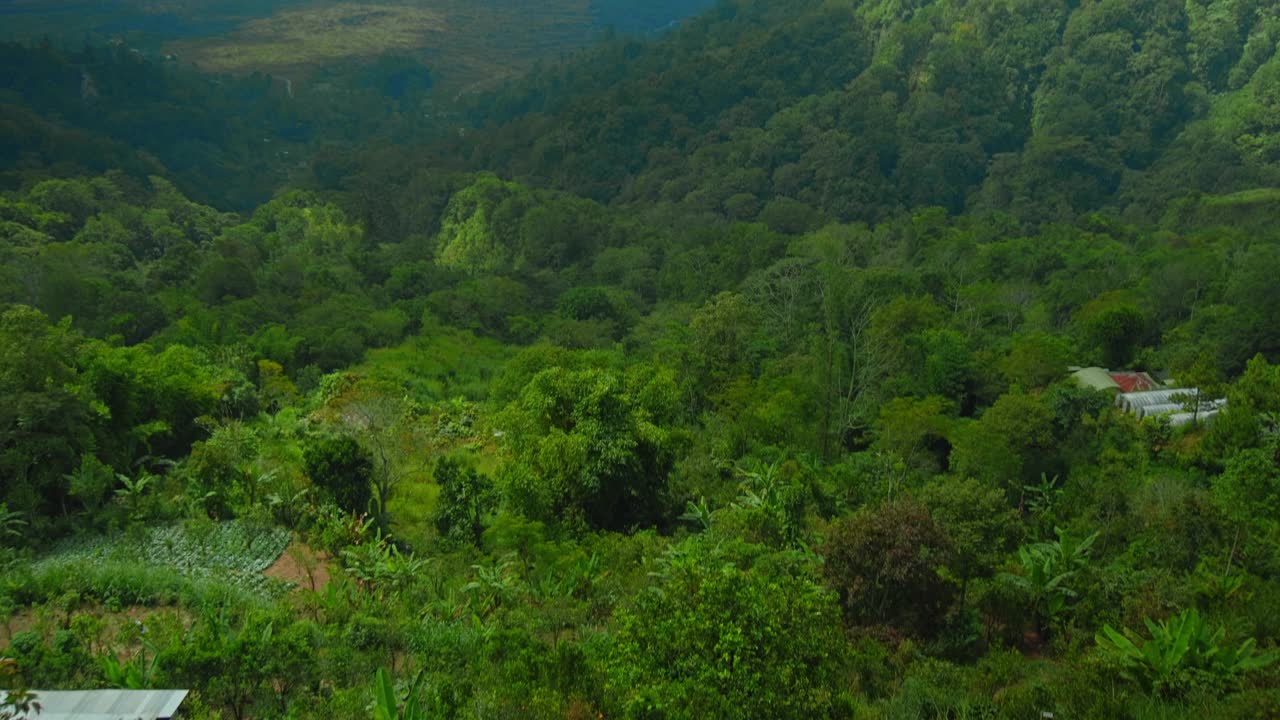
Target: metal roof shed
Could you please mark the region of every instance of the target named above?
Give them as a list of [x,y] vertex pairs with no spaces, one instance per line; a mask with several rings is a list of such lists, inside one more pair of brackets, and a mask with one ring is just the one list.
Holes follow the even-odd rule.
[[1217,409],[1197,413],[1189,412],[1178,413],[1167,416],[1170,427],[1181,427],[1190,425],[1196,422],[1208,422],[1217,416],[1221,411]]
[[1104,369],[1096,367],[1082,368],[1071,375],[1080,386],[1100,391],[1121,392],[1121,386]]
[[1116,404],[1126,412],[1133,413],[1138,413],[1139,409],[1159,405],[1181,402],[1185,400],[1195,398],[1199,391],[1195,388],[1176,388],[1161,390],[1131,393],[1123,393],[1117,396]]
[[[188,690],[115,690],[55,691],[33,690],[34,698],[41,706],[41,711],[31,720],[169,720],[175,717],[182,703],[188,695]],[[0,690],[0,700],[7,695]]]
[[1120,387],[1121,392],[1128,393],[1151,391],[1159,388],[1159,384],[1146,372],[1138,372],[1126,371],[1124,372],[1108,372],[1109,377]]

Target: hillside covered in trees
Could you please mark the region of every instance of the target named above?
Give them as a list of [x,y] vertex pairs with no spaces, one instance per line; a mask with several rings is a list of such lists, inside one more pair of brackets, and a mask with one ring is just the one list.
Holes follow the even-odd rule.
[[[0,684],[16,702],[25,688],[191,688],[191,718],[867,718],[1272,718],[1280,715],[1280,10],[1264,0],[788,0],[726,0],[663,34],[612,36],[483,94],[441,95],[432,68],[401,52],[330,66],[307,87],[264,74],[213,76],[130,47],[21,43],[0,50],[0,204]],[[1168,386],[1190,422],[1139,416],[1071,372],[1100,367]]]

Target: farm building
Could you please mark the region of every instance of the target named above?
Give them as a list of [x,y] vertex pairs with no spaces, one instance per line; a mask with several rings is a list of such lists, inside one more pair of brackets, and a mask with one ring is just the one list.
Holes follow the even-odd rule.
[[1109,376],[1118,384],[1123,393],[1131,393],[1158,390],[1161,386],[1147,372],[1110,372]]
[[1089,367],[1075,370],[1072,375],[1078,384],[1098,390],[1125,393],[1144,392],[1158,389],[1160,385],[1146,372],[1130,372],[1112,371],[1097,367]]
[[[81,691],[55,691],[33,690],[34,700],[41,706],[39,713],[32,716],[32,720],[119,720],[166,720],[179,717],[179,708],[188,695],[188,690],[103,690]],[[0,700],[4,700],[6,693],[0,690]]]
[[1071,376],[1080,386],[1115,394],[1115,405],[1126,413],[1136,415],[1139,419],[1165,417],[1171,426],[1177,427],[1211,419],[1226,406],[1226,399],[1202,400],[1195,406],[1201,392],[1196,388],[1165,388],[1146,372],[1119,372],[1097,367],[1075,368]]
[[1079,369],[1072,373],[1072,377],[1079,385],[1099,391],[1120,392],[1120,387],[1105,369],[1095,367]]
[[1140,419],[1159,417],[1166,417],[1171,426],[1178,427],[1201,421],[1207,421],[1216,416],[1227,404],[1226,399],[1199,399],[1200,393],[1199,388],[1175,388],[1133,393],[1122,393],[1116,397],[1116,405],[1127,413],[1136,415]]

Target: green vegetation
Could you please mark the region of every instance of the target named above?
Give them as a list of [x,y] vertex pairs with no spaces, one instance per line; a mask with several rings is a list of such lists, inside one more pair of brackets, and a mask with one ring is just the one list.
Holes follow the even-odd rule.
[[[0,679],[7,688],[189,687],[192,718],[1028,718],[1258,718],[1280,716],[1280,161],[1277,151],[1280,15],[1260,0],[778,2],[725,1],[665,36],[604,42],[482,95],[442,102],[430,71],[406,54],[318,69],[323,95],[262,76],[212,78],[117,47],[4,46],[0,120]],[[1139,370],[1228,402],[1217,414],[1182,426],[1124,413],[1112,395],[1076,384],[1070,366]],[[265,24],[264,52],[287,38]]]
[[32,566],[37,575],[65,571],[68,566],[79,568],[124,566],[131,563],[175,569],[187,576],[207,579],[251,590],[267,590],[271,585],[262,574],[282,553],[289,541],[289,532],[280,528],[250,529],[240,522],[232,521],[223,524],[200,523],[141,531],[132,536],[108,537],[81,537],[56,547]]

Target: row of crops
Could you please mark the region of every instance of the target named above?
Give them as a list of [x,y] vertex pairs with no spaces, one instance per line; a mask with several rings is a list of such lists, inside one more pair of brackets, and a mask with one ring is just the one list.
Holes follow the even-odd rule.
[[114,566],[145,566],[171,569],[193,579],[215,580],[249,592],[272,595],[284,589],[283,583],[262,574],[282,553],[290,541],[291,535],[286,529],[251,526],[237,521],[220,523],[198,523],[141,529],[113,535],[75,539],[58,545],[33,565],[36,574],[77,566],[100,568]]

